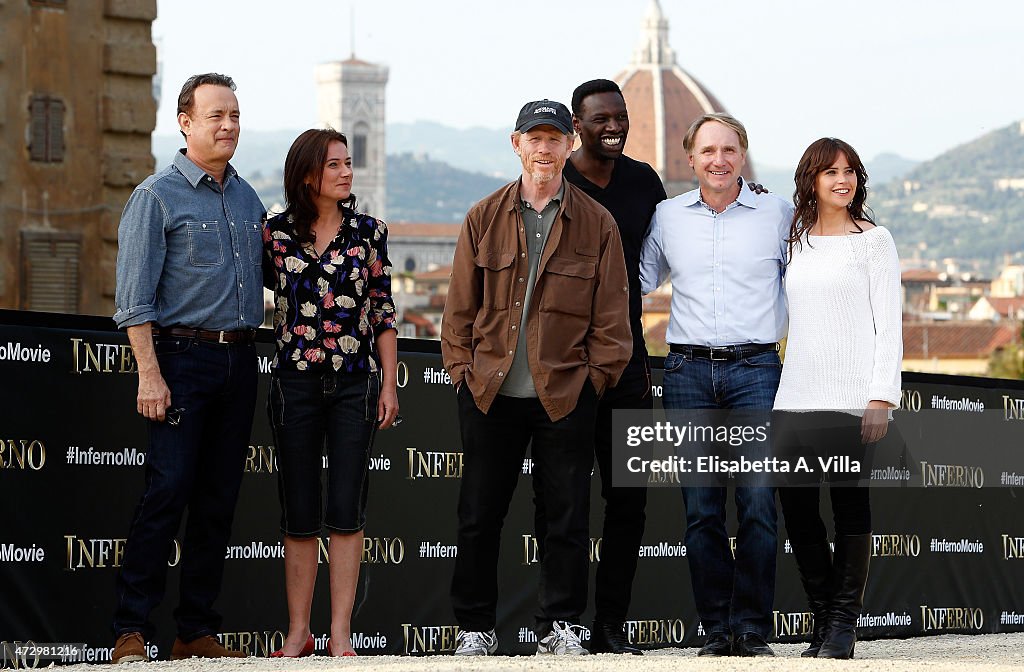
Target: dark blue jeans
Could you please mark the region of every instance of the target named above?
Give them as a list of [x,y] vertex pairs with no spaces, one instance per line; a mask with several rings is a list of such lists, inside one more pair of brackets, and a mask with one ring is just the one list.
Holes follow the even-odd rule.
[[[282,510],[281,533],[294,537],[315,537],[325,528],[337,533],[355,533],[365,527],[369,458],[376,427],[379,380],[375,374],[301,371],[280,369],[273,373],[268,401],[268,411],[277,452],[279,495]],[[329,462],[326,514],[322,512],[321,472],[325,445]]]
[[162,601],[173,540],[187,508],[188,516],[181,548],[180,599],[174,614],[180,639],[187,642],[219,631],[222,619],[212,606],[220,591],[224,560],[250,436],[257,389],[257,362],[254,344],[223,345],[201,342],[190,338],[156,337],[154,343],[162,375],[171,392],[171,407],[183,409],[179,425],[148,420],[150,443],[146,459],[145,489],[132,521],[117,582],[117,606],[114,618],[114,633],[141,632],[149,640],[154,632],[148,615]]
[[[765,638],[771,635],[776,566],[777,536],[777,518],[774,487],[737,487],[735,493],[738,522],[735,556],[731,553],[725,523],[726,487],[682,487],[687,519],[686,542],[694,598],[699,617],[707,633],[758,634]],[[781,374],[781,364],[777,353],[766,352],[735,361],[719,361],[670,353],[665,361],[664,404],[666,409],[772,409]]]

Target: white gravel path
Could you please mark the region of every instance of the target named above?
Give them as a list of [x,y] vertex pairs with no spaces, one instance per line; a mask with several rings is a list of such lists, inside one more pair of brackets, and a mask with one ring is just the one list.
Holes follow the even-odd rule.
[[[696,648],[654,650],[641,657],[604,655],[584,657],[526,657],[456,658],[452,656],[412,657],[398,656],[364,656],[356,658],[334,659],[320,656],[286,661],[255,658],[216,661],[196,659],[174,662],[133,663],[123,669],[127,672],[268,672],[282,670],[289,672],[318,672],[360,670],[378,670],[386,672],[469,672],[479,670],[483,672],[573,670],[592,672],[678,672],[681,668],[711,672],[743,671],[834,670],[846,672],[917,671],[937,672],[969,669],[990,672],[1021,672],[1024,668],[1024,633],[965,636],[955,635],[864,641],[857,644],[855,661],[834,661],[798,658],[804,644],[773,644],[777,658],[696,658]],[[60,668],[69,672],[104,670],[110,672],[112,666],[108,665],[74,665]]]

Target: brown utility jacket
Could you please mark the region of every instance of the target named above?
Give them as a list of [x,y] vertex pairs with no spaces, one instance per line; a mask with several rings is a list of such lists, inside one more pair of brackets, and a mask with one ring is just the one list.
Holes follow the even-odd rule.
[[[526,324],[529,353],[529,365],[539,398],[552,422],[563,418],[573,410],[588,375],[598,395],[617,382],[631,356],[632,340],[628,315],[628,285],[621,242],[615,222],[607,210],[566,180],[563,198],[542,253]],[[465,382],[482,412],[487,413],[512,363],[516,350],[529,265],[520,205],[520,180],[515,180],[474,205],[468,212],[457,245],[441,330],[442,358],[454,385]]]

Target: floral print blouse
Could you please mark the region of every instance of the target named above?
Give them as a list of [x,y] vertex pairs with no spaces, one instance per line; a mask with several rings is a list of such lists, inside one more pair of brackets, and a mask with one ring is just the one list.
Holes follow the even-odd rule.
[[342,227],[321,256],[317,254],[311,243],[302,244],[293,237],[292,216],[278,215],[268,220],[263,229],[265,282],[275,295],[274,327],[277,346],[273,367],[318,371],[377,372],[379,363],[374,346],[375,336],[388,329],[397,329],[396,310],[391,293],[391,266],[387,254],[387,228],[385,223],[365,214],[340,206],[343,214]]

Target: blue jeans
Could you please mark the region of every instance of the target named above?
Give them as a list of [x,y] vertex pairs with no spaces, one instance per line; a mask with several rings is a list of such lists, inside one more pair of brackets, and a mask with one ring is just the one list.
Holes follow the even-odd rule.
[[[290,537],[316,537],[324,527],[337,533],[355,533],[365,527],[369,459],[376,428],[379,380],[375,374],[303,371],[279,369],[272,374],[268,408],[277,453],[279,495],[282,511],[281,532]],[[321,488],[322,456],[326,445],[329,463],[326,513],[323,513]]]
[[212,607],[220,591],[224,560],[249,441],[256,398],[258,368],[254,344],[227,345],[207,343],[190,338],[154,337],[154,344],[162,375],[171,392],[171,407],[182,409],[179,425],[148,420],[150,443],[146,458],[145,489],[132,521],[117,582],[117,606],[114,618],[114,633],[142,632],[148,641],[154,635],[149,613],[162,601],[173,540],[187,507],[188,517],[181,546],[180,599],[174,614],[180,639],[186,642],[219,632],[222,617]]
[[[682,487],[687,518],[686,543],[695,604],[706,633],[741,635],[752,632],[766,638],[771,635],[776,566],[777,536],[777,518],[774,487],[737,487],[735,493],[738,522],[735,556],[731,553],[725,523],[726,487]],[[772,408],[781,373],[781,364],[777,353],[765,352],[735,361],[719,361],[670,353],[665,361],[664,404],[665,409],[709,409]]]

